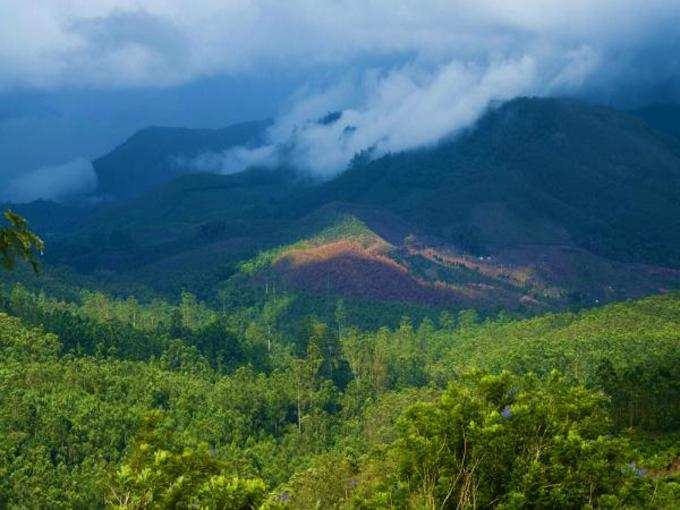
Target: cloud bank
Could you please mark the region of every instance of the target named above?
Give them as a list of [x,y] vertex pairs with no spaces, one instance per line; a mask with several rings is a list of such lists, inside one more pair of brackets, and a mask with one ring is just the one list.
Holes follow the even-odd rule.
[[[597,57],[586,47],[551,58],[549,67],[537,56],[525,55],[520,58],[493,60],[484,63],[452,61],[431,69],[424,65],[410,64],[385,72],[377,70],[368,71],[359,80],[350,80],[295,102],[290,110],[277,121],[268,133],[269,144],[253,149],[238,147],[219,155],[203,155],[194,162],[195,167],[205,170],[232,173],[254,165],[273,166],[287,164],[307,171],[322,178],[332,177],[346,168],[356,154],[364,152],[374,158],[435,143],[473,124],[491,104],[508,100],[521,95],[542,95],[570,93],[580,88],[598,63]],[[327,121],[322,120],[329,112],[334,112]]]
[[542,60],[588,47],[603,70],[587,84],[603,93],[606,86],[617,82],[624,88],[667,87],[678,93],[680,3],[676,0],[453,0],[322,0],[229,0],[199,0],[188,3],[182,0],[73,0],[65,3],[51,0],[4,0],[0,6],[0,87],[89,87],[171,86],[210,75],[301,69],[322,65],[332,67],[385,58],[402,58],[440,64],[452,60],[482,62],[492,58],[518,59],[528,53]]
[[89,160],[83,158],[79,158],[60,165],[43,167],[20,176],[10,181],[8,185],[1,195],[2,200],[20,203],[30,202],[39,199],[59,200],[75,195],[95,191],[97,184],[97,176]]
[[[537,73],[536,63],[532,58],[524,57],[518,60],[494,62],[485,67],[453,61],[430,72],[412,65],[385,73],[369,72],[354,88],[362,91],[358,104],[343,109],[344,86],[314,95],[298,103],[269,130],[270,144],[251,150],[241,147],[227,151],[223,156],[222,171],[229,173],[254,165],[275,165],[284,163],[310,171],[321,177],[330,177],[344,169],[356,154],[367,150],[374,157],[430,144],[474,122],[492,101],[506,100],[535,89]],[[319,121],[329,112],[339,112],[328,121]]]

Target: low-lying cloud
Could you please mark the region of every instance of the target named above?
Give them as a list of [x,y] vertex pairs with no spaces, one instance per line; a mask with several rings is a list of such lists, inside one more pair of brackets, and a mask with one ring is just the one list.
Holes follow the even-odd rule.
[[[522,95],[545,95],[555,93],[568,93],[578,90],[596,65],[595,57],[585,48],[565,55],[559,65],[553,60],[548,70],[537,57],[528,55],[515,59],[491,61],[484,64],[454,61],[431,69],[413,63],[387,72],[369,71],[359,80],[351,84],[345,83],[300,100],[269,129],[269,144],[253,149],[242,147],[231,149],[220,155],[204,155],[194,162],[196,166],[231,173],[256,165],[272,166],[288,164],[327,179],[345,169],[356,154],[364,152],[375,158],[390,153],[398,152],[432,144],[473,124],[490,105]],[[329,112],[338,112],[330,121],[319,121]]]
[[38,199],[59,200],[76,195],[93,192],[97,186],[97,177],[90,161],[83,158],[79,158],[60,165],[42,167],[11,180],[2,194],[2,200],[18,203],[27,203]]

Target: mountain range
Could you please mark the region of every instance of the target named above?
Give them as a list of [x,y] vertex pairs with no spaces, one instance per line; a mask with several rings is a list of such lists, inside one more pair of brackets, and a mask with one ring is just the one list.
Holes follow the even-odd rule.
[[48,240],[47,265],[67,265],[102,282],[141,283],[160,293],[176,295],[185,288],[209,300],[219,294],[254,300],[273,289],[304,294],[312,299],[356,298],[376,303],[405,303],[434,308],[470,308],[527,312],[624,299],[680,287],[680,139],[677,135],[679,109],[669,104],[628,113],[567,99],[520,98],[492,108],[469,130],[431,146],[372,159],[366,154],[357,156],[347,170],[325,182],[289,166],[251,168],[235,174],[199,173],[187,162],[206,154],[218,154],[238,146],[254,148],[263,144],[271,121],[244,123],[217,130],[149,127],[133,135],[115,150],[93,162],[99,181],[98,195],[107,199],[90,205],[39,203],[16,206]]

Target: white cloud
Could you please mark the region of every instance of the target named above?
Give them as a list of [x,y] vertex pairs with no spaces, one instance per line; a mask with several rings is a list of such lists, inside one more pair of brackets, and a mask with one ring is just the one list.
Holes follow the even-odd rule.
[[229,150],[224,153],[221,163],[221,171],[224,173],[235,173],[251,166],[270,165],[275,155],[276,147],[269,145],[257,148],[251,149],[243,147],[237,147]]
[[9,201],[20,203],[28,202],[39,199],[49,199],[58,200],[75,194],[93,192],[97,187],[97,177],[90,161],[83,158],[79,158],[60,165],[43,167],[20,176],[12,180],[2,194],[2,199]]
[[[309,96],[293,106],[289,113],[281,117],[269,131],[269,144],[256,149],[235,148],[222,155],[222,171],[229,173],[255,165],[274,165],[285,162],[324,178],[330,177],[345,169],[355,155],[367,149],[375,157],[432,144],[469,126],[494,102],[507,100],[519,95],[542,94],[558,86],[563,90],[579,80],[581,66],[571,57],[565,59],[563,66],[554,68],[555,78],[545,83],[546,70],[542,70],[534,58],[525,56],[517,59],[493,61],[485,65],[453,61],[431,70],[412,64],[386,72],[370,71],[353,86],[342,84],[323,92]],[[334,111],[342,112],[338,120],[328,123],[318,122],[323,116]],[[345,90],[361,90],[360,94],[347,107]],[[214,164],[218,157],[212,155],[209,160]]]
[[[410,65],[382,75],[368,77],[363,85],[364,97],[359,105],[344,110],[340,120],[330,125],[310,123],[289,134],[294,146],[292,157],[295,164],[325,176],[332,175],[345,168],[354,155],[369,148],[375,157],[432,143],[474,122],[492,100],[508,99],[531,91],[535,84],[536,64],[530,57],[524,57],[517,60],[494,62],[485,67],[453,61],[429,73],[418,67]],[[318,118],[324,113],[320,109],[313,118]],[[297,124],[301,125],[304,119],[297,117]],[[291,116],[296,117],[299,113],[294,111]],[[278,143],[285,143],[283,139],[274,141]],[[296,124],[286,119],[286,124]]]
[[[588,46],[611,73],[622,73],[632,80],[646,80],[648,72],[666,75],[679,72],[680,1],[674,0],[465,0],[286,0],[197,0],[189,3],[183,0],[4,0],[0,5],[0,86],[58,87],[71,86],[119,87],[124,86],[168,86],[211,75],[247,73],[265,68],[269,70],[303,69],[310,66],[346,64],[364,58],[409,56],[422,62],[485,61],[491,58],[521,58],[524,54],[561,53]],[[638,78],[632,72],[631,67],[638,67]]]

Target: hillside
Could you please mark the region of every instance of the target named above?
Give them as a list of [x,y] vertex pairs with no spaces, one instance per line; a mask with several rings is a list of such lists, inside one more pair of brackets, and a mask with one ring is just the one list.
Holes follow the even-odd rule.
[[676,104],[656,104],[632,111],[631,114],[640,118],[650,126],[659,131],[680,139],[680,105]]
[[150,127],[137,132],[111,152],[93,161],[93,165],[98,178],[99,187],[97,193],[122,198],[136,196],[185,173],[196,171],[191,160],[206,154],[219,153],[236,146],[245,146],[252,147],[260,144],[270,121],[258,121],[236,124],[220,129],[197,129],[162,127]]
[[[418,496],[421,484],[411,484],[396,462],[426,462],[430,469],[448,465],[452,456],[436,454],[462,432],[481,488],[509,502],[520,490],[559,509],[564,486],[579,495],[578,508],[596,491],[616,507],[672,509],[677,501],[680,413],[678,294],[661,296],[568,314],[551,314],[520,322],[503,317],[482,323],[470,312],[415,324],[404,319],[399,327],[362,332],[345,325],[354,317],[338,314],[335,323],[312,322],[294,335],[286,335],[269,308],[244,315],[235,310],[219,314],[186,297],[178,307],[159,301],[145,307],[133,300],[113,300],[102,294],[84,293],[78,302],[65,302],[15,288],[0,300],[0,503],[7,508],[104,508],[122,500],[144,501],[151,496],[167,509],[187,500],[186,506],[217,508],[250,508],[243,502],[276,502],[275,508],[335,508],[389,498],[400,503]],[[542,485],[561,490],[534,495],[536,481],[522,482],[540,469]],[[432,443],[432,454],[415,455]],[[493,487],[481,484],[490,477]]]
[[386,211],[347,204],[330,204],[297,223],[297,232],[318,232],[300,241],[263,252],[241,266],[242,270],[226,282],[242,289],[245,275],[250,285],[262,286],[266,284],[322,296],[337,295],[349,298],[367,298],[377,301],[412,302],[443,308],[473,308],[490,311],[509,310],[534,312],[574,305],[585,305],[636,297],[651,293],[664,292],[680,286],[680,271],[641,264],[623,263],[603,258],[581,249],[565,246],[534,245],[496,250],[492,255],[478,256],[422,232]]
[[[553,507],[666,508],[677,507],[680,457],[679,317],[678,214],[678,142],[628,115],[566,101],[524,99],[489,112],[473,130],[434,147],[357,163],[345,173],[323,184],[291,168],[252,168],[234,175],[182,174],[138,196],[79,208],[47,202],[30,203],[20,209],[49,235],[44,275],[7,275],[0,292],[0,507],[93,508],[158,501],[161,507],[311,508],[374,507],[421,508],[455,490],[467,495],[467,488],[427,489],[418,477],[426,469],[448,474],[463,464],[483,506],[530,501]],[[592,308],[596,304],[648,295],[654,296]]]
[[680,265],[680,141],[659,134],[635,118],[613,110],[560,99],[517,99],[489,112],[475,127],[455,140],[444,142],[434,148],[392,155],[352,168],[318,190],[311,191],[303,208],[330,201],[342,201],[380,206],[459,246],[481,253],[512,246],[539,244],[576,246],[612,259],[676,266]]
[[[680,285],[680,142],[649,127],[640,120],[625,113],[568,100],[524,98],[492,109],[470,131],[432,147],[369,161],[358,158],[348,171],[323,184],[292,169],[251,169],[234,175],[186,174],[136,198],[101,205],[49,243],[48,262],[71,265],[106,282],[138,282],[171,296],[186,288],[208,299],[216,299],[217,288],[225,285],[243,296],[262,295],[267,280],[274,278],[282,289],[330,298],[334,296],[441,307],[535,311],[624,299],[674,289]],[[312,246],[303,244],[347,220],[362,224],[375,242],[370,248],[345,233]],[[240,274],[239,265],[277,247],[280,256],[263,269],[268,276]],[[115,166],[130,174],[136,167]]]

